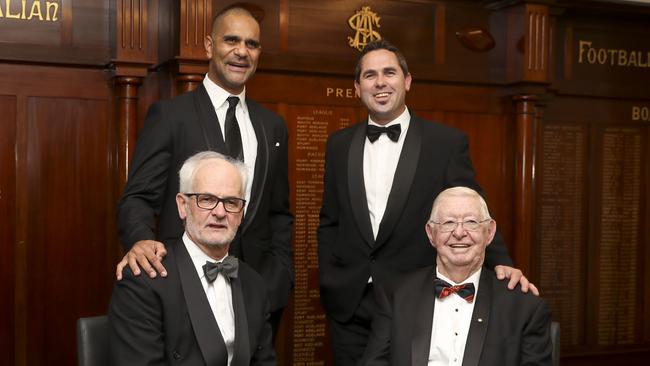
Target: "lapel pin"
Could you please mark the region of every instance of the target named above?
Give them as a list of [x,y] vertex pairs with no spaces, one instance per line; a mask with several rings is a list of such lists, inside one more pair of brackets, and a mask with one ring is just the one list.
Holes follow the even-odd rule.
[[477,320],[480,324],[481,322],[482,324],[483,320],[482,318],[478,318]]
[[276,147],[280,146],[279,142],[276,142],[275,145]]

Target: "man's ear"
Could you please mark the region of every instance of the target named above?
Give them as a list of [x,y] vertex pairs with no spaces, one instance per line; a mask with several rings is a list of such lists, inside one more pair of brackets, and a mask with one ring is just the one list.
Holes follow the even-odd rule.
[[206,53],[206,57],[209,59],[213,58],[212,57],[213,49],[213,39],[211,35],[206,35],[204,39],[204,48]]
[[436,246],[434,240],[435,235],[434,230],[431,225],[427,222],[425,225],[425,230],[427,234],[428,240],[429,238],[430,243],[435,250]]
[[497,225],[495,220],[491,219],[489,223],[488,224],[488,242],[486,246],[490,245],[492,242],[496,233]]
[[408,91],[410,90],[411,83],[412,81],[412,77],[410,73],[406,75],[405,76],[405,90]]
[[187,216],[186,207],[187,197],[181,193],[177,193],[176,198],[177,207],[179,215],[182,221],[183,219],[184,221]]

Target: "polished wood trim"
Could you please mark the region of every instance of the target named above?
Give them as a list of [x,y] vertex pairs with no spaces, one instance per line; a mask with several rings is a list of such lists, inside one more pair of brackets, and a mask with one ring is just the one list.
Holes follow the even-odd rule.
[[536,112],[538,97],[534,95],[520,95],[513,97],[516,110],[516,142],[515,185],[514,200],[515,204],[514,215],[515,249],[513,258],[515,265],[525,273],[530,273],[534,222],[534,188],[536,126],[537,122]]
[[59,4],[61,7],[61,18],[62,22],[61,29],[61,43],[64,45],[71,46],[73,43],[73,19],[72,2],[67,1],[65,2],[60,2]]
[[116,45],[116,57],[118,60],[131,61],[143,61],[147,59],[147,48],[148,44],[146,35],[148,22],[147,7],[148,0],[118,0],[117,8]]
[[435,64],[441,65],[445,63],[446,51],[446,30],[446,8],[444,3],[440,3],[435,5],[435,46]]
[[117,77],[115,80],[116,91],[117,116],[118,134],[117,161],[118,181],[119,191],[121,191],[127,181],[129,166],[135,146],[137,132],[138,88],[142,83],[142,79],[137,77]]
[[572,80],[573,60],[573,43],[574,39],[573,32],[573,27],[569,26],[565,29],[564,48],[564,80]]
[[115,76],[136,77],[145,77],[148,73],[148,67],[153,64],[153,59],[151,53],[157,49],[156,45],[149,42],[150,37],[157,34],[155,23],[149,24],[149,14],[157,10],[156,3],[149,3],[148,0],[118,0],[116,8],[116,24],[115,28],[116,32],[114,43],[115,52],[113,62]]
[[525,52],[527,63],[524,75],[524,79],[528,81],[547,81],[546,71],[548,63],[549,35],[548,16],[548,7],[544,5],[538,5],[526,4],[527,17]]
[[279,0],[279,5],[280,9],[279,14],[279,45],[280,51],[284,53],[288,51],[289,47],[289,19],[290,15],[289,8],[289,0]]
[[201,74],[181,74],[176,78],[177,84],[177,94],[180,94],[194,90],[199,86],[205,76]]
[[17,117],[16,110],[17,98],[13,96],[0,95],[0,108],[3,117],[0,121],[0,167],[0,240],[2,244],[2,255],[0,255],[0,276],[3,280],[3,284],[0,288],[0,344],[0,352],[7,357],[3,361],[10,365],[14,365],[14,350],[16,342],[15,325],[15,296],[16,292],[15,281],[16,275],[15,266],[16,238],[15,234],[16,218],[16,141]]
[[[29,347],[28,342],[29,337],[27,329],[29,313],[28,309],[27,250],[28,239],[29,193],[27,189],[16,189],[16,214],[14,263],[15,273],[14,323],[15,349],[15,366],[22,366],[27,364],[27,360]],[[19,94],[16,99],[16,121],[17,125],[16,138],[16,187],[26,187],[28,183],[28,175],[30,171],[28,164],[28,137],[27,118],[28,114],[27,105],[27,97]]]
[[204,38],[210,34],[212,19],[212,2],[207,0],[179,0],[180,4],[180,12],[178,16],[180,24],[179,28],[180,32],[179,37],[179,49],[177,57],[181,60],[205,60]]

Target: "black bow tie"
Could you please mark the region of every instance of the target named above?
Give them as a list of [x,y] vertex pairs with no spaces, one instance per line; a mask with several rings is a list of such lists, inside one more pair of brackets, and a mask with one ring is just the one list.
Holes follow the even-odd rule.
[[392,125],[388,127],[381,127],[373,125],[368,124],[366,132],[368,138],[371,143],[373,143],[379,138],[382,133],[386,133],[386,134],[393,142],[397,142],[401,132],[401,128],[399,124]]
[[212,283],[217,277],[219,273],[221,273],[226,276],[230,278],[237,278],[238,272],[238,267],[239,263],[237,258],[229,255],[223,261],[218,263],[207,261],[203,268],[205,276],[209,283]]
[[464,299],[469,303],[473,301],[475,292],[475,288],[473,283],[467,283],[459,285],[453,286],[445,281],[438,278],[437,277],[434,281],[435,294],[438,298],[442,299],[454,293],[455,293]]

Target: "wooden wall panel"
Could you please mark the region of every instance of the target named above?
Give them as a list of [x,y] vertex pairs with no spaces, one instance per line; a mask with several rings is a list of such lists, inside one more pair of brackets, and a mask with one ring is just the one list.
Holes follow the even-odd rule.
[[75,320],[83,313],[105,313],[112,284],[110,266],[104,260],[108,248],[114,245],[113,208],[108,195],[98,195],[99,191],[108,193],[112,191],[109,163],[109,125],[106,101],[97,101],[74,98],[49,98],[31,97],[27,100],[29,113],[27,124],[29,145],[26,158],[31,169],[27,180],[28,201],[23,203],[28,207],[27,265],[27,337],[32,348],[41,352],[29,352],[28,364],[74,364],[74,354],[60,351],[75,349]]
[[512,249],[517,244],[512,242],[513,238],[512,229],[512,206],[513,202],[511,193],[512,187],[512,162],[510,158],[514,150],[509,118],[505,115],[497,115],[473,113],[466,113],[458,111],[430,112],[416,111],[419,115],[432,120],[441,121],[445,124],[462,130],[468,137],[471,158],[476,172],[476,177],[487,196],[487,201],[492,215],[495,219],[503,236],[511,251],[512,257]]
[[15,268],[14,264],[15,256],[15,220],[16,204],[15,200],[16,190],[15,160],[16,124],[16,105],[17,101],[15,96],[0,95],[0,112],[2,116],[0,120],[0,245],[2,249],[0,256],[0,276],[3,280],[3,284],[0,288],[0,353],[9,356],[5,363],[14,364],[14,314]]
[[564,121],[560,123],[551,120],[543,124],[540,138],[541,144],[539,151],[541,157],[537,172],[539,179],[537,206],[537,231],[533,262],[537,264],[535,274],[543,295],[547,300],[552,310],[553,318],[561,324],[561,340],[565,349],[585,343],[586,299],[585,276],[588,264],[586,247],[587,243],[588,195],[588,172],[589,130],[583,124]]
[[[0,94],[12,94],[0,98],[3,113],[2,124],[3,131],[0,152],[3,172],[0,184],[12,195],[10,200],[0,199],[3,225],[10,222],[8,230],[2,230],[2,261],[12,261],[2,271],[10,270],[3,292],[0,312],[15,328],[7,346],[3,326],[2,343],[15,358],[15,365],[75,365],[76,349],[75,323],[78,317],[105,314],[113,282],[114,269],[119,253],[116,236],[115,219],[114,127],[111,121],[111,98],[104,72],[91,70],[0,64]],[[10,291],[10,296],[4,297],[4,291]]]
[[[647,98],[647,81],[650,70],[650,40],[646,36],[650,30],[650,23],[642,18],[644,13],[639,9],[638,19],[631,15],[624,18],[614,19],[604,16],[586,17],[570,13],[566,16],[558,18],[555,39],[558,49],[565,51],[556,53],[553,61],[556,66],[554,75],[555,79],[554,84],[561,94],[586,95],[606,97],[615,95],[620,98]],[[650,17],[647,7],[645,17]]]
[[[12,45],[8,47],[0,47],[0,60],[9,60],[37,62],[106,65],[110,60],[109,34],[110,28],[110,0],[80,1],[2,1],[0,8],[4,17],[0,17],[0,43]],[[30,19],[31,6],[36,3],[40,5],[42,20],[36,11]],[[26,12],[21,11],[24,2]],[[8,3],[11,11],[7,12]],[[47,3],[52,4],[48,9]],[[9,14],[17,17],[10,17]]]
[[[589,354],[596,351],[606,355],[616,350],[625,364],[639,364],[647,356],[648,332],[647,288],[648,268],[648,221],[650,217],[648,206],[649,149],[650,126],[633,112],[647,107],[647,102],[585,98],[573,96],[556,96],[549,104],[541,136],[540,204],[537,208],[539,228],[536,258],[542,287],[552,309],[554,318],[561,321],[563,328],[563,349],[567,356],[567,364],[578,365],[594,359]],[[598,361],[604,363],[606,357]]]

